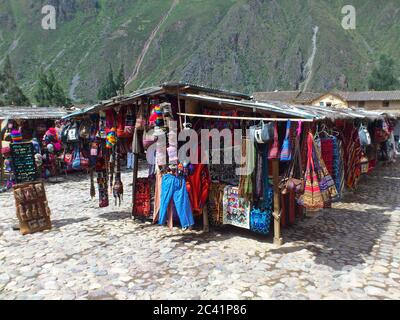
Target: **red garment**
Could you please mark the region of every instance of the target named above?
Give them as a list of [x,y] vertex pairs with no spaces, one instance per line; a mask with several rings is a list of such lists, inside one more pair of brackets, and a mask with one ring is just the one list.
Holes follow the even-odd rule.
[[125,125],[127,109],[126,107],[121,107],[121,108],[117,116],[117,137],[125,137]]
[[193,174],[187,177],[186,181],[186,185],[192,209],[194,215],[202,215],[202,210],[208,198],[211,183],[211,179],[209,173],[207,165],[201,164],[197,164],[199,165],[194,165],[195,169]]

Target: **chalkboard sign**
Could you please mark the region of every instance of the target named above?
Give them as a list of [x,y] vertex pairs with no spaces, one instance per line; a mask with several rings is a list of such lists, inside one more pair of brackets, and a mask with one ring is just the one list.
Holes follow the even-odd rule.
[[21,183],[32,182],[36,181],[38,177],[36,165],[34,157],[34,148],[32,143],[14,143],[10,145],[13,165],[13,170],[15,175],[16,183]]

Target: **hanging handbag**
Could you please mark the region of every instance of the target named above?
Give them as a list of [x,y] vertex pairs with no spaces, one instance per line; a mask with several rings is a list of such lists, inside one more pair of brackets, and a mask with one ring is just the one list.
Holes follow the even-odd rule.
[[81,154],[79,148],[80,147],[76,147],[75,151],[74,152],[74,158],[72,162],[72,169],[76,170],[80,170],[81,168]]
[[67,168],[71,168],[73,160],[73,155],[74,154],[65,152],[64,155],[63,160],[67,167]]
[[278,129],[278,125],[276,121],[274,124],[274,141],[272,147],[269,152],[268,159],[271,160],[275,159],[279,159],[279,142]]
[[68,128],[68,135],[67,140],[69,143],[78,142],[79,140],[78,124],[79,123],[75,122]]
[[[304,192],[305,183],[303,175],[301,152],[300,148],[301,126],[301,122],[299,122],[299,126],[297,132],[295,143],[294,156],[293,154],[292,160],[289,166],[286,177],[281,181],[280,185],[281,193],[286,194],[293,190],[298,196]],[[298,166],[297,170],[300,178],[295,178],[294,175],[296,165]]]
[[254,128],[254,137],[257,143],[264,144],[264,143],[268,143],[272,141],[274,137],[274,123],[272,122],[265,124],[262,120],[259,125]]
[[91,122],[87,120],[85,120],[81,122],[79,129],[79,134],[80,138],[84,139],[86,140],[90,138],[91,128]]
[[313,146],[313,136],[311,132],[308,135],[307,142],[308,148],[307,165],[306,169],[305,178],[306,183],[305,186],[305,190],[302,196],[298,200],[300,204],[310,211],[318,211],[324,207],[324,203],[319,186],[318,179],[315,169],[312,152]]
[[280,158],[281,161],[291,161],[292,157],[291,151],[290,140],[291,121],[289,119],[287,122],[286,135],[282,146]]
[[365,126],[361,126],[358,132],[359,133],[359,137],[360,141],[362,147],[365,147],[371,145],[371,138],[370,134],[368,130]]

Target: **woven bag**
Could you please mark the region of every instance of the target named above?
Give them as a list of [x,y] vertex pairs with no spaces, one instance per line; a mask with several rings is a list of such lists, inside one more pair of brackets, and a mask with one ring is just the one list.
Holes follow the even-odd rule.
[[269,152],[268,159],[271,160],[275,159],[279,159],[279,143],[278,130],[278,126],[277,122],[275,122],[274,127],[274,141],[272,147]]
[[314,162],[312,154],[313,142],[313,138],[312,133],[309,133],[307,138],[308,150],[307,164],[305,176],[306,183],[305,188],[304,194],[299,198],[299,203],[304,206],[307,210],[312,211],[317,211],[324,207],[324,203],[319,185],[317,174],[315,170]]
[[291,161],[292,157],[292,150],[291,152],[290,138],[291,123],[290,119],[287,123],[286,134],[282,147],[280,158],[281,161]]

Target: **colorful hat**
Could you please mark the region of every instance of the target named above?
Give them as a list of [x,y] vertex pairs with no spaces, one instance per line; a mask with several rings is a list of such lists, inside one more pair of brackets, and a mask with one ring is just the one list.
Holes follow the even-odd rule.
[[115,146],[117,142],[116,130],[117,129],[113,128],[108,131],[106,141],[106,148],[110,149],[114,147],[112,146]]
[[17,142],[21,142],[23,140],[21,132],[17,130],[12,130],[11,134],[11,138],[14,143]]

